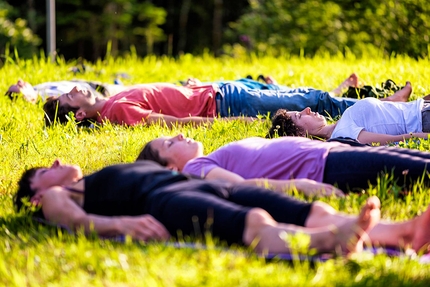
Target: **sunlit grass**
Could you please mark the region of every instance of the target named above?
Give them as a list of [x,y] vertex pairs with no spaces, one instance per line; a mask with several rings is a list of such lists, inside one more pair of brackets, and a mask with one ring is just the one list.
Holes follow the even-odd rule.
[[[429,286],[429,266],[420,264],[406,257],[390,258],[383,255],[332,260],[312,267],[307,263],[288,263],[275,261],[268,263],[244,249],[226,250],[218,247],[207,250],[193,249],[178,249],[160,244],[125,244],[73,235],[31,222],[27,217],[17,216],[12,209],[11,200],[19,175],[28,167],[50,164],[57,158],[70,163],[79,164],[87,174],[110,164],[134,161],[143,144],[161,135],[174,135],[180,132],[203,142],[206,154],[229,142],[252,136],[265,136],[269,124],[263,121],[246,124],[242,122],[217,122],[211,127],[178,127],[168,129],[157,126],[128,128],[109,125],[93,129],[80,129],[72,124],[45,129],[42,120],[41,104],[33,105],[20,100],[11,102],[4,97],[0,99],[0,158],[2,165],[0,172],[0,285],[10,286],[65,285],[184,286],[246,286],[251,285],[286,286],[331,286],[335,285],[364,286],[382,285],[393,286]],[[102,61],[89,66],[85,74],[73,74],[68,70],[77,63],[61,61],[57,66],[46,60],[21,60],[0,69],[0,90],[4,91],[19,78],[34,84],[50,81],[78,78],[112,83],[116,73],[127,73],[131,79],[121,79],[126,84],[149,82],[176,82],[195,76],[203,81],[240,78],[249,74],[256,77],[260,74],[273,75],[279,83],[295,87],[308,86],[330,91],[353,72],[358,73],[366,84],[377,85],[389,78],[400,84],[410,79],[415,89],[413,98],[420,97],[430,92],[428,78],[430,67],[428,59],[418,61],[408,58],[386,59],[320,58],[308,59],[293,57],[275,59],[270,57],[225,58],[215,59],[209,56],[195,57],[186,54],[178,59],[149,57],[142,59],[132,57]],[[388,176],[361,194],[354,194],[344,198],[322,198],[335,208],[348,213],[357,213],[369,195],[378,195],[382,202],[382,217],[399,222],[422,213],[430,203],[429,189],[417,184],[406,197],[397,196],[393,180]],[[424,140],[419,143],[400,144],[402,148],[429,150],[429,142]],[[304,200],[317,200],[308,198],[294,194]]]

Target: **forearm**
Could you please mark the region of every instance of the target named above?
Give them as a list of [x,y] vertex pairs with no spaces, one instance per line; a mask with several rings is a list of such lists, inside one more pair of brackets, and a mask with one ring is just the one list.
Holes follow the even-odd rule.
[[333,194],[337,196],[344,196],[343,191],[329,184],[317,182],[313,180],[303,178],[303,179],[282,180],[262,179],[248,179],[244,181],[244,183],[251,184],[266,188],[270,188],[277,192],[283,192],[294,189],[308,196],[320,195],[324,195],[328,196]]
[[178,124],[191,124],[194,126],[198,126],[204,124],[211,124],[214,122],[214,118],[210,117],[204,117],[190,116],[192,117],[178,118],[176,122]]
[[269,188],[275,191],[279,192],[283,192],[286,190],[290,190],[296,187],[293,180],[276,180],[260,178],[256,178],[254,179],[247,179],[242,182],[250,185],[254,185],[265,188]]
[[75,230],[79,230],[84,229],[85,233],[87,234],[91,232],[95,232],[101,236],[113,236],[125,234],[122,231],[121,217],[112,217],[102,216],[91,214],[86,215],[79,218],[72,219],[68,226]]
[[429,134],[425,133],[411,133],[399,135],[393,135],[379,134],[373,133],[367,134],[363,133],[358,136],[358,140],[363,143],[369,143],[367,144],[375,143],[379,143],[383,145],[395,142],[401,141],[412,138],[412,137],[423,138],[427,139]]

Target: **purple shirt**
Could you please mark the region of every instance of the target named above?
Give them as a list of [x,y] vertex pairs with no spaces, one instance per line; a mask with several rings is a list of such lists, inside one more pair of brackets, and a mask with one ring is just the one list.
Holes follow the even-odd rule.
[[328,143],[301,137],[282,137],[275,139],[267,139],[255,137],[230,143],[220,148],[207,156],[196,158],[188,162],[182,172],[204,177],[213,169],[217,167],[222,168],[239,175],[246,179],[255,178],[282,179],[289,179],[306,178],[322,182],[326,158],[330,149],[337,146],[343,146],[343,144],[332,142]]

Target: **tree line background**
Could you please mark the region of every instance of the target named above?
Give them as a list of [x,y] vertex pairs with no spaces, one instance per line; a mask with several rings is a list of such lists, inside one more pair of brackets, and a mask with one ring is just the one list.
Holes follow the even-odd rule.
[[[224,0],[201,1],[197,0],[155,0],[151,1],[127,0],[56,0],[56,51],[67,60],[80,58],[91,61],[103,58],[107,52],[114,57],[133,52],[142,57],[150,54],[176,56],[184,53],[201,54],[208,52],[216,56],[243,53],[270,54],[275,56],[289,54],[312,56],[319,53],[365,55],[407,55],[417,58],[427,57],[429,53],[430,4],[425,0],[243,0],[228,1]],[[3,62],[5,55],[24,58],[40,54],[46,47],[46,0],[0,0],[0,53]]]

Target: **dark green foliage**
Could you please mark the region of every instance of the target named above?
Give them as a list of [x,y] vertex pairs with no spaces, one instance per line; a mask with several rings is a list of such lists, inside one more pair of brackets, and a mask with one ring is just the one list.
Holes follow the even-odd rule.
[[320,53],[328,52],[332,54],[352,52],[357,55],[364,53],[378,53],[382,50],[386,55],[405,54],[414,57],[425,57],[428,53],[427,45],[430,43],[428,33],[430,26],[430,8],[425,0],[410,0],[404,1],[384,0],[378,1],[372,0],[358,1],[354,0],[340,1],[315,0],[307,1],[300,1],[296,0],[286,1],[275,0],[269,1],[250,0],[250,9],[232,27],[237,33],[246,35],[250,38],[252,49],[260,53],[273,52],[278,53],[282,51],[310,56]]
[[[332,55],[341,54],[367,55],[378,56],[408,55],[418,59],[428,56],[430,38],[428,33],[430,26],[430,7],[425,0],[362,0],[310,0],[306,1],[292,0],[245,0],[229,1],[223,0],[199,1],[147,0],[143,1],[133,0],[88,1],[80,0],[56,0],[57,52],[67,59],[82,58],[93,61],[108,55],[121,56],[132,51],[141,56],[152,54],[175,56],[185,53],[202,54],[207,50],[216,55],[233,54],[234,47],[243,46],[250,53],[281,55],[288,54],[311,56],[328,53]],[[6,0],[0,7],[0,11],[8,11],[7,16],[0,13],[0,19],[7,17],[18,28],[16,36],[7,38],[4,25],[0,25],[0,52],[4,52],[4,45],[8,40],[21,56],[26,57],[37,52],[34,47],[45,48],[46,43],[41,43],[40,38],[46,42],[46,1],[26,0]],[[24,30],[27,26],[33,31],[30,38]],[[7,3],[14,6],[3,10]]]

